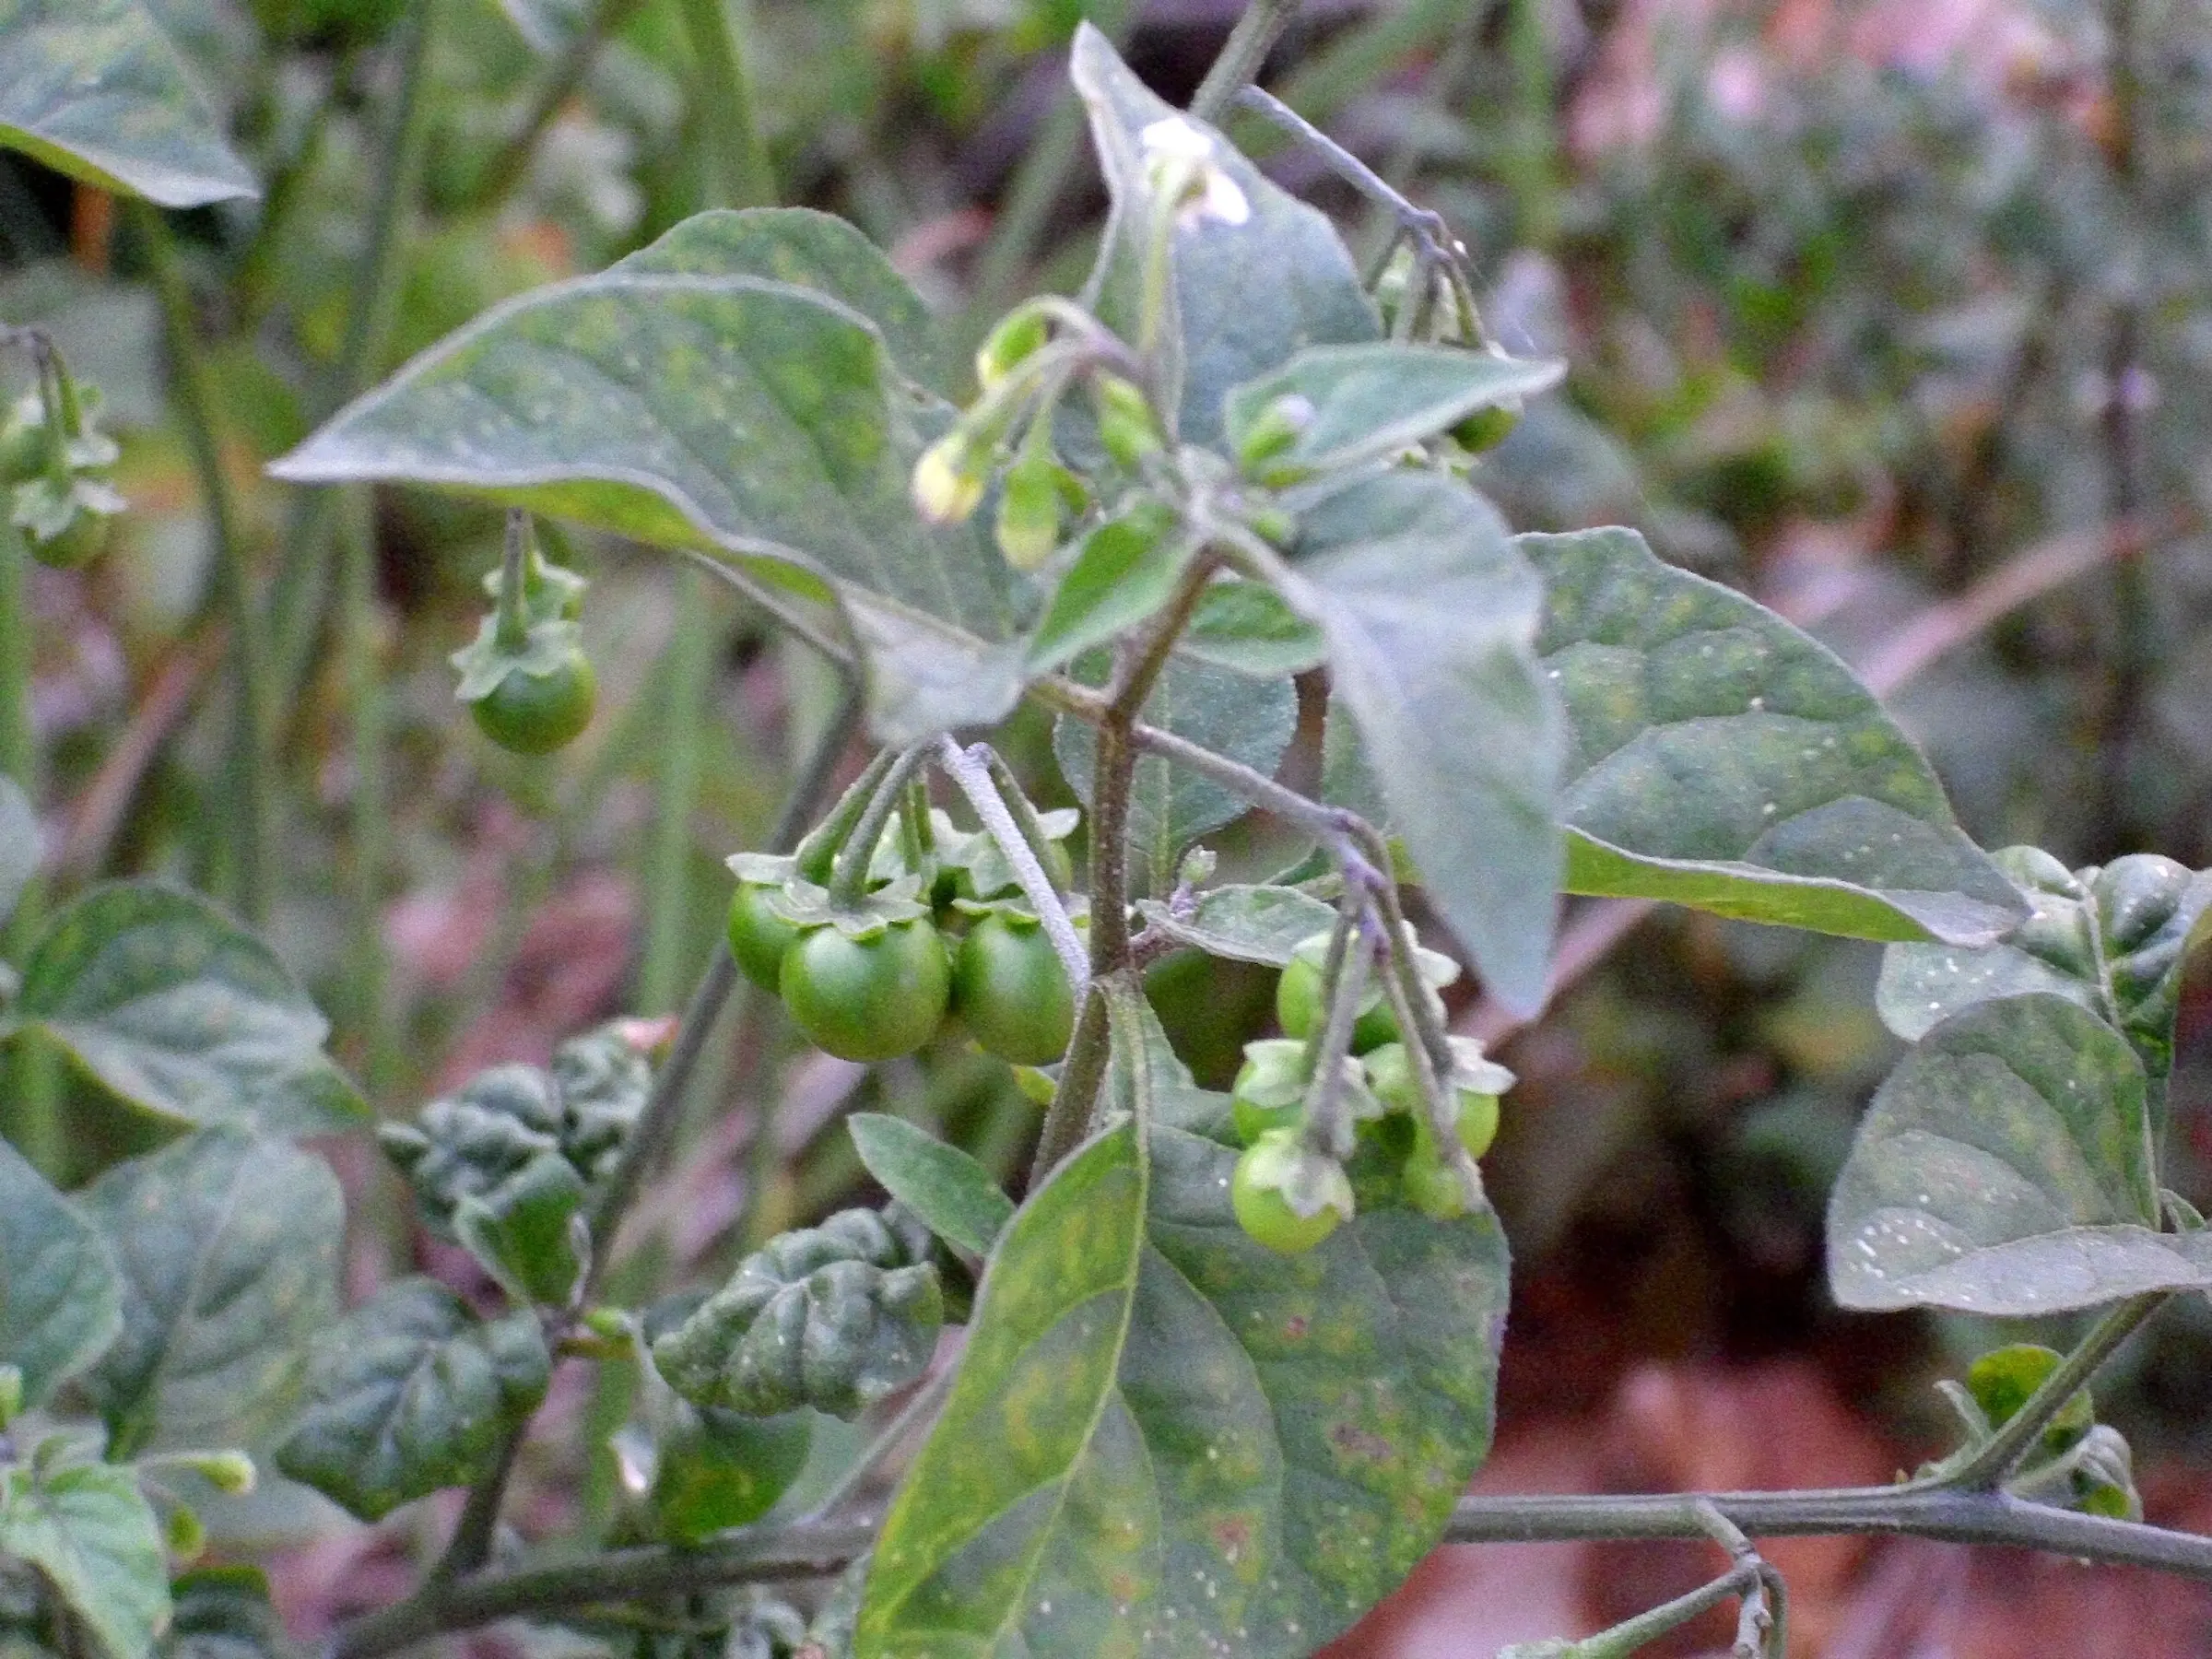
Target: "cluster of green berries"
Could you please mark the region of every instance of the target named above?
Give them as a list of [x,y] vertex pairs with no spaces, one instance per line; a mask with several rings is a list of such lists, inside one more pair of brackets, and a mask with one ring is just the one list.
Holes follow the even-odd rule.
[[[864,1064],[888,1060],[917,1051],[952,1017],[982,1049],[1019,1066],[1047,1065],[1064,1056],[1076,1021],[1075,993],[1042,920],[1020,895],[1013,871],[987,835],[962,833],[941,810],[924,807],[905,819],[921,831],[886,836],[872,856],[865,900],[842,911],[827,899],[833,850],[804,844],[792,859],[741,853],[729,862],[739,879],[728,911],[727,937],[734,960],[750,980],[779,994],[798,1030],[828,1053]],[[1071,867],[1061,841],[1077,819],[1071,812],[1037,814],[1041,862],[1056,887],[1065,889]]]
[[512,752],[533,756],[552,753],[573,740],[588,725],[595,706],[596,675],[582,646],[579,619],[587,580],[543,558],[527,514],[516,511],[509,516],[506,559],[486,577],[484,586],[493,604],[473,642],[450,659],[462,675],[456,692],[487,738]]
[[112,518],[125,504],[109,480],[118,452],[114,442],[92,425],[99,400],[95,388],[77,388],[57,353],[41,340],[33,347],[39,382],[18,401],[0,426],[0,486],[6,487],[9,522],[24,535],[33,557],[54,569],[77,569],[105,548]]
[[[1285,1037],[1250,1042],[1232,1090],[1232,1122],[1243,1149],[1231,1178],[1232,1206],[1241,1227],[1256,1241],[1286,1254],[1310,1251],[1355,1213],[1351,1182],[1334,1153],[1314,1145],[1304,1118],[1315,1045],[1329,1013],[1324,969],[1331,939],[1321,933],[1300,943],[1277,982],[1276,1012]],[[1396,1159],[1399,1188],[1413,1206],[1441,1221],[1465,1214],[1472,1200],[1451,1149],[1440,1145],[1412,1054],[1380,987],[1371,985],[1362,996],[1338,1088],[1361,1137]],[[1450,1075],[1438,1082],[1450,1090],[1457,1144],[1474,1159],[1487,1152],[1498,1129],[1500,1094],[1514,1081],[1510,1071],[1485,1057],[1479,1041],[1452,1037]],[[1416,949],[1425,984],[1448,983],[1456,967],[1435,953]]]

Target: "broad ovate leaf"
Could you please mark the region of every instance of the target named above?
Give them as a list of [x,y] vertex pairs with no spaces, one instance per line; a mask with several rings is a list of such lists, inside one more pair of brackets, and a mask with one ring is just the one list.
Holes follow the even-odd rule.
[[1547,598],[1538,651],[1568,709],[1571,737],[1559,807],[1570,832],[1566,887],[1571,892],[1666,900],[1735,917],[1858,937],[1988,944],[2023,918],[2028,908],[2002,871],[1959,830],[1933,769],[1865,687],[1827,648],[1740,594],[1662,562],[1635,531],[1611,528],[1516,538],[1543,575]]
[[2100,1017],[2129,1038],[2146,1069],[2155,1133],[2161,1132],[2182,977],[2199,923],[2212,905],[2212,873],[2196,873],[2156,854],[2128,854],[2103,867],[2071,872],[2040,850],[2017,846],[1993,855],[2032,907],[2029,919],[2001,941],[1975,949],[1932,944],[1895,943],[1885,954],[1877,1003],[1885,1024],[1906,1040],[1916,1040],[1944,1018],[1981,1002],[2040,990],[2065,996]]
[[750,275],[826,295],[869,320],[879,331],[894,362],[912,382],[948,399],[958,393],[959,371],[944,333],[914,290],[879,249],[849,222],[829,214],[804,208],[766,207],[703,212],[683,221],[645,248],[617,263],[614,272],[720,276]]
[[16,1018],[60,1044],[94,1082],[129,1106],[183,1126],[235,1122],[274,1135],[317,1135],[357,1126],[368,1119],[367,1105],[324,1051],[329,1023],[272,952],[206,899],[176,889],[136,882],[94,888],[54,915],[25,965]]
[[1301,522],[1291,598],[1325,634],[1333,693],[1357,724],[1362,755],[1432,903],[1474,958],[1488,990],[1512,1007],[1533,1010],[1543,999],[1557,906],[1562,853],[1554,804],[1566,736],[1559,700],[1532,654],[1543,597],[1539,582],[1495,510],[1465,486],[1433,473],[1393,471],[1329,495]]
[[1281,190],[1213,129],[1175,109],[1141,84],[1100,30],[1087,22],[1077,29],[1071,58],[1071,77],[1085,105],[1112,204],[1099,260],[1085,293],[1110,327],[1135,341],[1140,321],[1145,239],[1155,214],[1155,159],[1168,149],[1201,145],[1230,190],[1215,192],[1217,210],[1188,213],[1174,229],[1168,337],[1179,342],[1180,436],[1204,444],[1221,437],[1225,394],[1313,345],[1373,341],[1382,332],[1351,256],[1325,216]]
[[1228,1194],[1235,1151],[1204,1131],[1226,1117],[1226,1100],[1194,1089],[1149,1018],[1116,1023],[1118,1093],[1133,1112],[1073,1155],[1019,1210],[995,1250],[945,1413],[896,1496],[873,1557],[853,1652],[862,1658],[1232,1653],[1248,1659],[1303,1659],[1395,1586],[1441,1535],[1453,1500],[1487,1451],[1507,1282],[1505,1244],[1488,1211],[1442,1225],[1394,1205],[1392,1179],[1362,1181],[1359,1217],[1308,1254],[1285,1259],[1253,1242],[1234,1223]]
[[546,1394],[552,1362],[535,1313],[525,1308],[491,1322],[480,1321],[451,1290],[424,1277],[392,1284],[327,1333],[316,1347],[309,1405],[275,1455],[282,1472],[319,1489],[363,1520],[376,1521],[399,1505],[441,1488],[468,1485],[490,1470],[510,1431],[526,1419]]
[[2152,1289],[2212,1286],[2212,1233],[2160,1233],[2142,1064],[2121,1034],[2071,1000],[2041,991],[1977,1004],[1935,1026],[1883,1084],[1863,1122],[1832,1194],[1827,1227],[1830,1280],[1844,1307],[1883,1310],[1924,1305],[1998,1316],[2032,1316],[2098,1305]]
[[84,1371],[113,1342],[122,1326],[122,1288],[114,1263],[98,1230],[76,1205],[58,1192],[6,1142],[0,1139],[0,1362],[20,1372],[23,1406],[40,1406],[58,1384]]
[[[1145,705],[1142,720],[1271,776],[1296,733],[1297,694],[1289,679],[1259,680],[1197,661],[1171,658]],[[1245,814],[1251,804],[1216,782],[1147,754],[1135,763],[1129,799],[1127,834],[1134,874],[1156,894],[1169,891],[1181,853],[1198,838]],[[1054,755],[1069,785],[1087,808],[1090,806],[1098,741],[1092,726],[1072,718],[1062,718],[1054,728]]]
[[[534,291],[485,313],[344,410],[272,471],[301,482],[406,481],[460,490],[716,559],[776,614],[833,650],[855,653],[869,675],[871,720],[888,740],[1003,716],[1020,690],[1008,571],[977,523],[931,527],[913,512],[908,491],[915,459],[951,419],[951,408],[915,378],[941,374],[941,365],[909,340],[919,325],[884,288],[890,276],[861,261],[831,278],[847,248],[813,216],[693,221],[609,271]],[[835,284],[831,290],[759,274],[766,269]]]
[[0,0],[0,142],[96,188],[141,197],[167,207],[189,207],[258,194],[253,177],[229,147],[181,57],[144,0]]
[[1390,457],[1406,447],[1434,438],[1481,409],[1511,404],[1550,388],[1562,378],[1565,365],[1555,359],[1521,359],[1443,345],[1373,342],[1309,347],[1263,377],[1233,388],[1226,402],[1226,436],[1238,447],[1263,417],[1290,399],[1302,407],[1301,424],[1291,444],[1269,459],[1269,466],[1320,471],[1348,468]]
[[297,1398],[311,1341],[335,1318],[345,1216],[338,1182],[323,1159],[281,1141],[259,1140],[234,1125],[188,1135],[159,1153],[118,1165],[84,1192],[81,1206],[109,1243],[124,1281],[122,1335],[85,1379],[86,1391],[109,1425],[112,1447],[129,1452],[150,1445],[201,1446],[257,1442],[278,1427]]
[[79,1465],[45,1468],[26,1462],[0,1470],[0,1556],[13,1556],[36,1567],[109,1659],[145,1659],[171,1617],[166,1555],[157,1518],[129,1469],[105,1465]]

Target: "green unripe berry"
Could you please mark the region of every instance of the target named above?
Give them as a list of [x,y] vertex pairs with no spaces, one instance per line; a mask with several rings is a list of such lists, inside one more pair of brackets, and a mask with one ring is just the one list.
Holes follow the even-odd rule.
[[548,673],[532,674],[518,666],[509,671],[488,693],[469,703],[473,718],[487,737],[510,752],[533,756],[549,754],[568,745],[588,726],[595,705],[595,673],[588,658],[577,652]]
[[733,894],[725,928],[733,959],[749,980],[770,991],[778,990],[782,955],[799,936],[800,929],[775,912],[771,903],[780,888],[768,882],[741,881]]
[[1279,1129],[1264,1135],[1238,1158],[1231,1179],[1232,1209],[1242,1230],[1258,1243],[1283,1254],[1301,1253],[1317,1246],[1355,1212],[1350,1183],[1341,1166],[1303,1146],[1296,1131]]

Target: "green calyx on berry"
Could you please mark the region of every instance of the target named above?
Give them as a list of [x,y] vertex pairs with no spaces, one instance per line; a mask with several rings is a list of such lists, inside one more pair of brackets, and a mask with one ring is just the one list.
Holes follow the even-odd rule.
[[[1246,1043],[1242,1064],[1232,1087],[1232,1118],[1239,1140],[1248,1147],[1271,1131],[1301,1127],[1304,1120],[1305,1100],[1311,1086],[1311,1045],[1298,1039],[1264,1039]],[[1350,1117],[1359,1123],[1382,1117],[1383,1109],[1368,1088],[1359,1062],[1347,1055],[1343,1061],[1338,1088]]]
[[[521,539],[522,590],[521,604],[524,622],[578,619],[582,613],[583,596],[590,585],[589,580],[544,558],[528,513],[517,511],[510,514],[507,535]],[[490,570],[483,579],[483,588],[496,608],[501,601],[506,584],[506,562]]]
[[[1312,1039],[1327,1021],[1328,997],[1323,980],[1331,935],[1324,931],[1309,936],[1294,948],[1291,960],[1277,981],[1276,1008],[1278,1023],[1288,1036]],[[1378,975],[1388,969],[1381,964],[1361,996],[1352,1041],[1352,1053],[1360,1053],[1398,1040],[1401,1034]],[[1423,982],[1430,994],[1456,978],[1460,970],[1448,957],[1412,945]]]
[[1238,1158],[1231,1180],[1231,1206],[1241,1227],[1255,1241],[1281,1254],[1298,1254],[1314,1248],[1356,1212],[1349,1177],[1336,1160],[1306,1146],[1300,1133],[1287,1128],[1266,1131]]
[[[572,646],[547,663],[535,654],[508,658],[501,674],[475,697],[464,697],[481,734],[512,754],[548,754],[573,742],[590,722],[599,696],[599,680],[582,649]],[[572,620],[559,624],[539,624],[544,629],[576,629]]]
[[[1485,1058],[1478,1041],[1455,1037],[1451,1040],[1454,1063],[1450,1079],[1439,1078],[1455,1090],[1457,1137],[1472,1157],[1482,1158],[1494,1139],[1499,1121],[1499,1095],[1515,1080],[1510,1070]],[[1369,1088],[1385,1111],[1407,1112],[1425,1134],[1428,1117],[1411,1059],[1404,1044],[1391,1042],[1362,1056]]]
[[1018,1065],[1045,1065],[1062,1058],[1072,1037],[1076,1014],[1073,988],[1049,935],[1035,915],[1006,906],[976,918],[960,942],[953,966],[952,1004],[976,1042],[987,1052]]
[[818,1047],[836,1057],[862,1063],[880,1062],[910,1053],[930,1040],[942,1023],[950,1003],[951,971],[943,940],[934,924],[925,916],[851,931],[833,923],[809,927],[782,956],[778,988],[795,1026]]

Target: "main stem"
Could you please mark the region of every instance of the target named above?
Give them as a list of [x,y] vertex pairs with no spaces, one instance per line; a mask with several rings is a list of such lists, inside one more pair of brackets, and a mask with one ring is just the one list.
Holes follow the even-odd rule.
[[1189,112],[1202,120],[1218,124],[1239,91],[1256,77],[1267,56],[1295,16],[1300,0],[1253,0],[1245,10],[1192,100]]
[[[408,213],[416,196],[428,150],[432,100],[427,96],[427,71],[441,0],[418,0],[404,52],[398,105],[377,171],[382,185],[370,230],[370,251],[356,288],[330,405],[334,408],[362,390],[385,348],[397,302]],[[329,591],[330,549],[337,514],[333,489],[312,489],[293,517],[271,605],[272,630],[270,680],[274,709],[289,708],[312,665]]]
[[252,575],[216,429],[214,396],[188,290],[172,237],[158,208],[134,201],[132,212],[163,312],[174,405],[183,426],[202,495],[214,548],[216,597],[228,629],[233,712],[224,794],[229,810],[238,909],[251,923],[265,922],[269,900],[268,685],[261,623],[253,604]]

